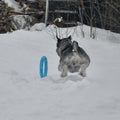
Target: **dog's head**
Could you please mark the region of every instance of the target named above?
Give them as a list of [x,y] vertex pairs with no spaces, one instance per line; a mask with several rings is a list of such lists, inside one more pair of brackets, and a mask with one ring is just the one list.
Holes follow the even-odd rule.
[[72,46],[71,36],[68,36],[70,37],[59,39],[61,38],[56,37],[57,39],[57,46],[56,53],[57,51],[58,56],[61,56],[62,52],[67,48]]

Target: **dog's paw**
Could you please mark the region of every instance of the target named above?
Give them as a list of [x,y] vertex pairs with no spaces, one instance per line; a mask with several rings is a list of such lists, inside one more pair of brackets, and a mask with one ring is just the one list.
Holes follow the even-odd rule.
[[79,74],[83,77],[86,77],[86,73],[81,73]]
[[67,74],[61,74],[61,76],[62,78],[67,76]]

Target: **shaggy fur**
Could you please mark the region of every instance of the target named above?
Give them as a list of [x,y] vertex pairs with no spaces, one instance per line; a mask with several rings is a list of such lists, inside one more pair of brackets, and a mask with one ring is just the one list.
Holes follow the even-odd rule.
[[80,47],[79,48],[78,42],[74,41],[72,43],[71,38],[71,36],[70,36],[67,38],[59,39],[57,36],[57,47],[56,51],[58,55],[60,58],[58,69],[61,73],[61,77],[63,77],[67,76],[68,72],[74,73],[75,72],[79,72],[80,75],[84,77],[86,76],[86,69],[89,65],[90,63],[90,59],[86,52]]

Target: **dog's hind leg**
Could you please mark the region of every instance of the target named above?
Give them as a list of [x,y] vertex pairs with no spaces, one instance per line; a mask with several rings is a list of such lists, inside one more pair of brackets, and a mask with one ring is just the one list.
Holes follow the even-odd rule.
[[62,65],[61,70],[61,77],[66,77],[68,72],[68,68],[67,65]]

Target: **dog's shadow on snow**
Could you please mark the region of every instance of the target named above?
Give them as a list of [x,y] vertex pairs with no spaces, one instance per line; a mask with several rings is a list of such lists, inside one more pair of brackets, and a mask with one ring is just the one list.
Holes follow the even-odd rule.
[[59,76],[53,76],[55,77],[50,76],[50,80],[55,83],[65,83],[69,81],[75,82],[79,82],[83,80],[85,78],[79,75],[69,75],[66,77],[62,78]]

